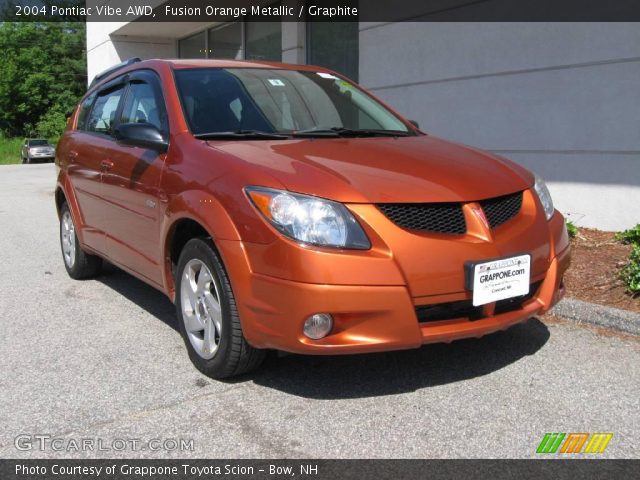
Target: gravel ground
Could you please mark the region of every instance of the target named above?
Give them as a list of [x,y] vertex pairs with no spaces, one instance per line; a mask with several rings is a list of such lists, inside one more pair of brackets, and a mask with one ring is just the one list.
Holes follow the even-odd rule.
[[[564,321],[543,323],[539,318],[486,338],[429,346],[413,351],[345,357],[319,357],[289,356],[270,359],[260,371],[232,382],[218,382],[202,376],[191,366],[176,326],[172,304],[158,291],[113,268],[95,280],[73,281],[65,273],[59,250],[53,192],[55,171],[52,165],[0,166],[0,322],[0,457],[216,457],[314,457],[367,458],[536,457],[535,450],[545,432],[614,432],[604,458],[640,457],[640,344],[637,339],[589,329]],[[30,450],[17,450],[14,439],[19,435],[47,434],[60,439],[62,451],[40,450],[37,441]],[[151,451],[148,441],[155,439],[193,439],[191,451]],[[81,439],[102,440],[103,451],[75,452],[68,446]],[[118,440],[139,440],[137,447],[118,451]]]

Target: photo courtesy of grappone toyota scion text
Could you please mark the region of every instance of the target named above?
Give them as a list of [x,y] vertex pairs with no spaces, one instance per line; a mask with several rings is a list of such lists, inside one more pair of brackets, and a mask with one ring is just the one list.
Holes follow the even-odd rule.
[[571,255],[563,216],[555,208],[543,180],[515,163],[494,154],[430,136],[345,77],[320,67],[257,62],[198,60],[131,60],[98,75],[72,116],[55,152],[58,171],[56,198],[63,261],[70,276],[78,280],[99,274],[103,258],[165,293],[176,305],[179,326],[191,360],[200,371],[218,379],[254,370],[270,349],[306,354],[349,354],[416,348],[424,344],[480,336],[503,329],[549,310],[564,294],[563,277]]

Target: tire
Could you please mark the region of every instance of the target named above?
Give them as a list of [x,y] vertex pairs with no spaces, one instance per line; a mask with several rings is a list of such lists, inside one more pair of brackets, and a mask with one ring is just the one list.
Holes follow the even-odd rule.
[[60,210],[60,239],[63,261],[68,274],[72,278],[77,280],[89,278],[96,276],[101,271],[102,263],[102,258],[87,253],[83,251],[79,243],[68,204],[64,202]]
[[31,164],[32,162],[31,163],[31,158],[27,156],[25,160],[26,165],[27,164]]
[[240,375],[255,369],[263,362],[267,351],[254,348],[248,344],[243,334],[234,296],[227,274],[221,260],[210,239],[196,238],[186,243],[181,253],[176,271],[176,308],[180,330],[191,360],[195,367],[207,376],[217,379]]

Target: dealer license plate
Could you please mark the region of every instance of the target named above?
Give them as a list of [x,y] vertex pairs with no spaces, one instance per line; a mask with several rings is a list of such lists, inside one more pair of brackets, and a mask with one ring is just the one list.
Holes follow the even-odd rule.
[[473,283],[473,305],[477,306],[505,299],[528,294],[530,286],[530,267],[531,259],[530,255],[526,254],[484,262],[471,264]]

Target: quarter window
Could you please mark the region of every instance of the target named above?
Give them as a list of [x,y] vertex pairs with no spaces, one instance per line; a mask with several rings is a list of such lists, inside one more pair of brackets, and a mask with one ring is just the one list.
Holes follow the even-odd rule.
[[88,118],[86,129],[92,132],[111,134],[115,123],[117,110],[124,88],[120,87],[98,96]]

